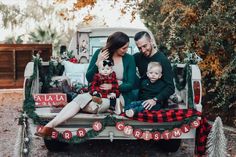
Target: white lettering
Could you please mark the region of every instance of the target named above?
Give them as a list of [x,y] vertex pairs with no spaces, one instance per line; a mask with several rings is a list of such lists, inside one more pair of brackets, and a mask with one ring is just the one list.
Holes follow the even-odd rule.
[[122,130],[124,128],[124,124],[122,123],[121,123],[117,125],[118,130]]
[[78,132],[80,137],[81,137],[85,136],[85,132],[81,130]]
[[64,132],[64,138],[66,139],[70,139],[70,133],[66,132],[65,134]]
[[45,94],[45,101],[52,101],[53,100],[52,96],[48,96],[48,99]]
[[34,95],[34,100],[37,101],[42,101],[39,95]]
[[174,137],[178,137],[181,136],[182,133],[181,132],[179,129],[176,129],[172,131],[172,133]]
[[193,120],[192,125],[196,128],[200,125],[199,121],[194,121]]
[[155,140],[159,140],[161,138],[160,135],[161,134],[155,133],[153,139]]
[[136,137],[140,137],[141,136],[141,132],[137,131],[136,131],[134,136]]
[[128,135],[131,135],[133,131],[133,128],[130,126],[126,126],[124,129],[124,133]]
[[[63,96],[62,95],[58,96],[60,95],[57,95],[57,101],[63,101],[64,102],[65,101]],[[58,97],[59,97],[59,98],[58,99]]]
[[57,132],[53,131],[51,137],[54,139],[56,139],[58,134]]

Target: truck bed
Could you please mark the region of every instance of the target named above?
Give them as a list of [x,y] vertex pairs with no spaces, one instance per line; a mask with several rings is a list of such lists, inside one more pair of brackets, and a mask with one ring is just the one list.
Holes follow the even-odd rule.
[[[94,122],[104,120],[105,117],[109,116],[110,113],[98,114],[89,114],[81,112],[55,128],[58,132],[62,133],[66,130],[72,131],[72,135],[76,135],[76,133],[79,128],[83,128],[87,131],[91,130]],[[176,121],[174,122],[152,123],[139,121],[130,119],[123,116],[116,115],[112,115],[119,121],[124,121],[125,125],[129,125],[133,127],[133,129],[149,130],[152,131],[157,129],[161,132],[170,129],[174,129],[173,126],[181,126],[181,122]],[[127,135],[122,131],[117,130],[116,126],[115,125],[111,126],[106,126],[104,130],[97,136],[92,138],[93,139],[137,139],[132,135]],[[180,91],[176,90],[175,94],[177,94],[181,99],[181,101],[177,103],[170,103],[169,106],[172,109],[189,109],[188,98],[188,86],[187,86]],[[35,113],[45,122],[47,122],[54,118],[59,112],[51,112],[52,108],[48,107],[35,107]],[[183,133],[178,137],[170,137],[173,139],[191,139],[195,138],[196,129],[193,128],[192,127],[188,133]],[[192,84],[195,80],[200,82],[201,78],[200,72],[199,68],[195,65],[191,65],[192,73]],[[30,65],[31,68],[27,68],[26,72],[30,70],[30,74],[26,73],[26,83],[29,78],[32,74],[33,64]],[[30,120],[32,133],[34,135],[38,126],[33,123],[34,122]],[[194,108],[201,113],[202,104],[201,106],[201,99],[198,104],[194,104]],[[178,64],[178,73],[182,75],[184,65]],[[32,86],[33,91],[37,91],[40,93],[39,87]],[[86,69],[82,68],[82,69],[85,74]],[[23,86],[26,87],[26,84]],[[201,88],[200,91],[201,93]]]

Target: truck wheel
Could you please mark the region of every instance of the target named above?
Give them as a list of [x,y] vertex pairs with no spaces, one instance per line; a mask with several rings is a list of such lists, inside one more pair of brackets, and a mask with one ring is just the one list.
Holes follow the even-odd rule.
[[44,137],[44,142],[47,149],[52,152],[59,152],[66,151],[69,145],[68,143],[62,142],[56,140],[52,140],[46,139]]
[[168,152],[177,152],[181,144],[181,139],[173,139],[171,140],[160,140],[158,143],[158,145],[163,151]]

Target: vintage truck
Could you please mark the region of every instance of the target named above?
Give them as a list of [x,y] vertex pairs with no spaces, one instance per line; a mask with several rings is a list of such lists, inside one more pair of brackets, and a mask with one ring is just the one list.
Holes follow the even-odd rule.
[[[81,112],[69,120],[60,125],[55,128],[58,132],[53,133],[52,137],[43,139],[48,150],[53,151],[60,150],[70,143],[79,143],[88,140],[106,139],[112,141],[117,139],[124,140],[151,140],[163,143],[160,145],[165,151],[172,152],[176,152],[180,146],[181,142],[181,139],[195,139],[196,135],[196,129],[199,125],[200,114],[202,110],[201,98],[202,94],[200,68],[196,65],[188,65],[188,69],[185,64],[173,64],[176,78],[175,84],[182,85],[182,88],[176,88],[175,94],[171,97],[167,108],[163,109],[162,114],[168,115],[170,112],[174,113],[182,113],[184,117],[179,117],[175,120],[165,120],[159,121],[159,116],[157,113],[157,119],[150,122],[145,121],[145,118],[139,121],[139,117],[132,119],[126,117],[122,114],[118,115],[108,113],[100,114],[95,114],[81,113]],[[91,57],[96,50],[104,45],[108,35],[116,31],[122,31],[129,35],[130,39],[130,43],[128,53],[133,54],[138,51],[138,50],[133,39],[135,33],[147,29],[131,28],[86,28],[78,31],[75,35],[68,49],[73,51],[75,56],[80,63],[77,64],[66,61],[64,63],[64,71],[62,76],[52,76],[49,81],[54,80],[62,81],[66,77],[72,85],[74,81],[78,81],[83,84],[87,84],[85,77],[86,70]],[[50,64],[47,62],[41,62],[35,59],[35,61],[28,63],[25,69],[25,81],[24,85],[25,93],[25,99],[24,108],[31,119],[30,124],[32,135],[44,124],[56,116],[58,113],[53,105],[47,105],[41,106],[36,104],[36,100],[32,97],[41,93],[47,99],[55,99],[50,97],[52,93],[46,93],[42,89],[42,84],[46,82],[42,77],[49,75]],[[56,96],[62,96],[62,100],[64,99],[63,94],[58,90]],[[193,114],[188,117],[185,117],[189,112],[198,114]],[[40,69],[37,65],[36,64],[40,65]],[[154,116],[146,114],[148,116]]]

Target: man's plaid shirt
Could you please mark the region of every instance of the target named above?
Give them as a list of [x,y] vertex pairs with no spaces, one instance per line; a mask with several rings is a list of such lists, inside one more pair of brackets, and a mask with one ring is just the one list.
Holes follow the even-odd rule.
[[[115,72],[112,73],[108,76],[104,76],[99,73],[95,74],[92,82],[91,83],[90,89],[90,93],[92,96],[95,91],[99,93],[100,93],[102,98],[107,98],[107,96],[111,93],[115,93],[118,98],[120,94],[119,89],[118,81],[117,81]],[[100,85],[105,83],[108,84],[112,84],[112,88],[109,90],[104,90],[100,89]]]

